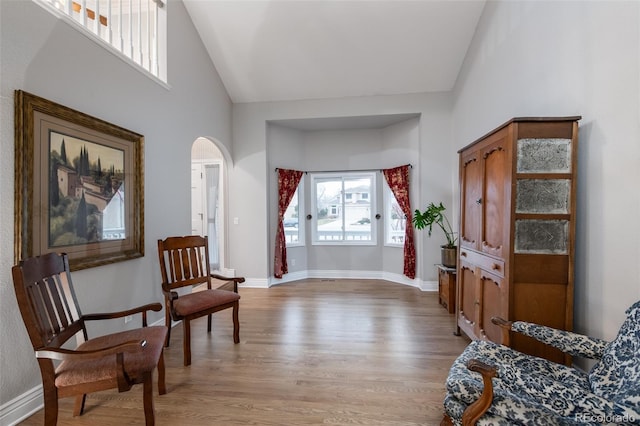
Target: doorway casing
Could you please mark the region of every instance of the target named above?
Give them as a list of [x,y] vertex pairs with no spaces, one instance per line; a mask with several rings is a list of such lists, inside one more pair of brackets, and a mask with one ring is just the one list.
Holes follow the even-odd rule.
[[208,235],[210,243],[209,250],[212,270],[225,274],[235,274],[234,270],[227,267],[227,255],[228,250],[227,235],[227,173],[228,155],[222,144],[211,138],[205,137],[200,137],[193,142],[191,152],[191,234],[196,235]]

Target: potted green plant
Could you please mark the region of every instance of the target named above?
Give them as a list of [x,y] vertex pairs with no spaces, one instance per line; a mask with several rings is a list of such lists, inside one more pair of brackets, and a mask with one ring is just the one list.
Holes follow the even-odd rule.
[[457,251],[457,235],[453,230],[450,223],[444,213],[446,209],[442,203],[436,204],[431,202],[423,212],[417,209],[414,211],[413,224],[415,228],[420,230],[426,228],[428,229],[428,235],[431,236],[434,223],[442,230],[446,237],[447,243],[441,246],[442,250],[442,256],[441,263],[447,267],[456,267]]

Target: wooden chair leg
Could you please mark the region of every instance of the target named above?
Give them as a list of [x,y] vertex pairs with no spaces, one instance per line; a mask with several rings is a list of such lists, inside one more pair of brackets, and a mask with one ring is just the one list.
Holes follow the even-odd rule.
[[238,313],[239,309],[239,304],[237,301],[233,306],[233,313],[234,335],[234,343],[237,344],[240,342],[239,335],[239,317]]
[[184,366],[189,366],[191,363],[190,337],[190,322],[187,318],[183,318],[182,322],[183,322],[184,337],[183,342],[183,348]]
[[143,382],[143,403],[144,407],[145,419],[146,426],[154,426],[155,422],[154,410],[153,403],[153,381],[152,379],[153,375],[151,371]]
[[212,314],[209,314],[207,317],[207,332],[210,333],[212,329]]
[[58,410],[58,397],[57,392],[55,388],[52,389],[44,385],[43,389],[45,417],[44,420],[44,426],[57,426]]
[[170,343],[171,325],[171,315],[169,311],[169,306],[165,302],[165,324],[167,328],[167,334],[166,338],[165,347],[169,347]]
[[83,415],[84,409],[87,394],[81,394],[83,395],[78,395],[76,398],[73,415],[74,417]]
[[159,395],[163,395],[166,394],[165,371],[164,356],[164,352],[162,351],[160,355],[157,367],[158,375],[158,389]]

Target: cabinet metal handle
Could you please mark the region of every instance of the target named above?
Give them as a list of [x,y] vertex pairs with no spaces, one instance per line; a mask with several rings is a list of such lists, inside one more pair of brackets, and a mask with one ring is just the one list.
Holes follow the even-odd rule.
[[492,269],[495,270],[500,270],[500,265],[494,263],[492,266]]
[[463,252],[460,253],[461,257],[466,257],[467,255],[467,253],[463,251]]
[[482,198],[478,198],[475,202],[477,203],[475,204],[482,204]]

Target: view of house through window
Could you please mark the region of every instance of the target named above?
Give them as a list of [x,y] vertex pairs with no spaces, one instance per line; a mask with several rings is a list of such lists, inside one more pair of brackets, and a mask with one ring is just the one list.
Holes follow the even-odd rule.
[[[375,244],[376,187],[375,172],[351,172],[342,174],[330,173],[315,173],[311,174],[312,220],[312,239],[314,244]],[[383,206],[384,245],[403,247],[405,238],[406,218],[386,181],[383,184]],[[285,213],[283,222],[287,247],[303,246],[305,241],[304,182],[303,177]]]
[[404,245],[406,224],[406,218],[389,186],[385,182],[384,186],[385,226],[385,244],[402,246]]
[[312,173],[312,204],[313,220],[312,239],[314,244],[330,244],[340,242],[350,244],[376,244],[376,235],[374,223],[375,209],[375,172],[354,172],[341,174],[329,173]]

